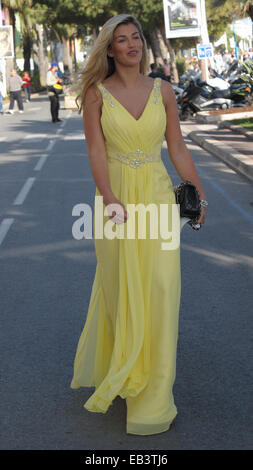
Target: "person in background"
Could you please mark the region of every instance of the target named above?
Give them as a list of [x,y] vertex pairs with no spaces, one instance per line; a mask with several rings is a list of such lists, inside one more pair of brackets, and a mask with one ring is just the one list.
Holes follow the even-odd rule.
[[163,72],[166,77],[166,78],[169,82],[171,78],[171,69],[170,65],[167,60],[166,57],[163,62],[164,62],[163,67]]
[[58,77],[62,79],[63,78],[63,74],[58,64],[57,75]]
[[8,114],[12,114],[14,113],[13,109],[15,100],[17,101],[19,110],[19,114],[24,112],[23,103],[21,95],[22,79],[17,73],[16,69],[12,69],[11,72],[9,81],[10,97],[10,103],[9,107]]
[[71,73],[69,69],[68,65],[64,65],[63,79],[63,84],[66,85],[70,85],[71,83]]
[[59,97],[53,89],[53,86],[58,83],[58,84],[62,82],[62,79],[58,77],[57,72],[58,68],[59,68],[57,63],[56,62],[52,62],[51,67],[47,73],[47,78],[48,94],[50,101],[50,108],[52,120],[53,123],[62,122],[62,120],[58,118],[59,110]]
[[152,63],[151,65],[150,63],[151,73],[149,73],[149,77],[154,78],[159,77],[164,80],[167,80],[167,77],[164,75],[165,74],[157,70],[157,65],[154,63]]
[[24,74],[22,78],[23,80],[23,85],[25,93],[25,98],[26,102],[28,102],[30,101],[31,89],[31,78],[26,70],[25,72],[24,70]]
[[220,51],[216,51],[218,52],[214,55],[215,68],[216,70],[220,75],[224,69],[225,68],[224,65],[223,57]]

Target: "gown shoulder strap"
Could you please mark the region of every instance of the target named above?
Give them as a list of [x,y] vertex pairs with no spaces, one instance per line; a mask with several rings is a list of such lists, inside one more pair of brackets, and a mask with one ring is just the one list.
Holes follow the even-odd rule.
[[161,78],[160,77],[156,77],[154,80],[154,87],[160,88],[161,84]]
[[113,99],[112,100],[112,96],[109,91],[105,88],[103,86],[100,82],[97,86],[100,91],[104,102],[108,102],[112,108],[113,107],[115,106],[115,103]]
[[159,77],[156,77],[154,80],[154,89],[153,87],[154,97],[155,98],[154,100],[155,104],[157,104],[161,103],[161,80],[163,80]]
[[103,99],[104,93],[104,88],[101,83],[98,83],[96,84],[97,88],[102,96]]
[[103,87],[101,83],[97,83],[96,85],[101,92],[103,91]]

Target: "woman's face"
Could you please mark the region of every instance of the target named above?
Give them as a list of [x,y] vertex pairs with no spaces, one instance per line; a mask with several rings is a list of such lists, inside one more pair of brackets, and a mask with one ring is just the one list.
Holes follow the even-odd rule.
[[122,65],[128,66],[132,66],[140,63],[142,58],[142,54],[143,44],[140,34],[136,26],[130,23],[126,25],[122,24],[116,28],[113,35],[113,39],[112,43],[108,49],[108,56],[114,58],[115,64],[118,63]]

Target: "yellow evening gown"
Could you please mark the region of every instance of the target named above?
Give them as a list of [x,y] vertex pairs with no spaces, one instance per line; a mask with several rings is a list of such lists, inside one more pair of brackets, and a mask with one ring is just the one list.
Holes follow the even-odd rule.
[[[74,364],[74,371],[71,388],[76,389],[80,387],[96,387],[94,391],[84,405],[84,408],[92,412],[105,413],[117,395],[126,400],[127,410],[126,433],[144,435],[160,433],[168,430],[177,413],[172,391],[176,372],[176,356],[178,333],[178,319],[181,289],[180,256],[180,243],[176,249],[161,250],[161,237],[158,232],[158,238],[126,238],[94,238],[97,261],[97,265],[86,322],[78,343]],[[160,90],[161,78],[156,78],[144,110],[138,121],[101,84],[97,85],[103,96],[101,123],[105,139],[110,179],[113,194],[124,204],[166,204],[170,211],[175,198],[171,179],[161,159],[161,151],[166,125],[166,115]],[[116,225],[108,217],[104,217],[104,224]],[[147,221],[147,236],[150,229]],[[97,188],[95,196],[100,196]],[[126,227],[128,221],[120,226]]]

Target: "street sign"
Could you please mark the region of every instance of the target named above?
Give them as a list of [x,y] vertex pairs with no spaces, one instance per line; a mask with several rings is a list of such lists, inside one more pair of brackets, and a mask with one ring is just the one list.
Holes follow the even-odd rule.
[[212,58],[213,56],[213,47],[211,43],[207,44],[198,44],[197,46],[198,58],[201,59]]

